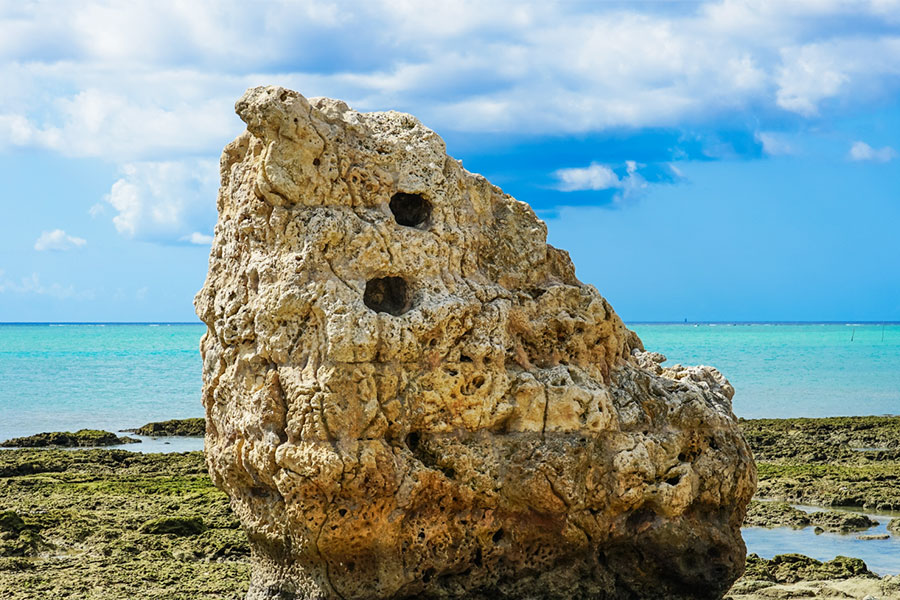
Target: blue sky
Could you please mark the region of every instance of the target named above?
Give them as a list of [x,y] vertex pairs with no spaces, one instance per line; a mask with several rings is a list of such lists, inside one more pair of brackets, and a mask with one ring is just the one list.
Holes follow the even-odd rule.
[[279,83],[309,96],[341,97],[359,111],[398,109],[414,114],[446,139],[450,153],[535,209],[548,223],[550,243],[570,251],[581,279],[596,286],[626,320],[900,320],[900,0],[845,1],[603,2],[165,2],[0,2],[0,307],[0,321],[193,321],[192,297],[203,281],[215,215],[218,154],[243,128],[232,106],[247,86]]

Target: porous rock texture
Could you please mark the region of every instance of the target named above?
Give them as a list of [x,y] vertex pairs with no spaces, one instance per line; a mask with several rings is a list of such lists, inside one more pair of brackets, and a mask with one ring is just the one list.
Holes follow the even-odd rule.
[[[253,547],[253,576],[247,599],[504,598],[719,598],[743,570],[745,551],[739,528],[756,483],[755,466],[731,410],[732,386],[711,367],[662,368],[663,356],[647,352],[594,287],[579,282],[567,253],[546,244],[546,227],[531,210],[448,156],[442,139],[410,115],[393,112],[361,114],[336,99],[311,99],[277,86],[250,89],[235,105],[248,130],[226,147],[221,162],[219,212],[206,283],[195,299],[198,315],[209,326],[202,343],[207,462],[215,483],[228,493]],[[609,262],[628,249],[610,248],[596,259]]]

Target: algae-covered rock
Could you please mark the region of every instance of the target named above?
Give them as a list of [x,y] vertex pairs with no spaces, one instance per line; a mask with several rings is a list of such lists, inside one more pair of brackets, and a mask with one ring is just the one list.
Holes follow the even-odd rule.
[[663,356],[648,352],[594,287],[581,283],[567,254],[546,244],[546,227],[531,210],[448,156],[442,139],[411,116],[394,112],[362,114],[333,99],[308,99],[288,89],[251,88],[235,105],[248,130],[224,149],[218,215],[207,280],[194,303],[208,330],[201,343],[209,468],[216,484],[227,492],[255,550],[250,599],[508,598],[718,598],[743,570],[745,550],[739,528],[756,483],[753,461],[731,409],[732,387],[713,367],[662,367]]
[[157,535],[164,534],[172,534],[178,536],[189,536],[196,535],[203,532],[206,528],[201,517],[162,517],[148,521],[141,526],[140,532]]
[[41,535],[37,526],[27,524],[21,516],[14,511],[2,511],[0,515],[0,557],[33,557],[38,555],[41,551],[50,547]]
[[762,580],[780,583],[793,583],[799,581],[845,579],[855,577],[866,577],[877,578],[877,574],[870,572],[862,559],[839,556],[824,563],[815,559],[799,554],[787,554],[777,555],[768,560],[760,557],[755,554],[749,554],[747,558],[747,565],[743,580]]
[[895,518],[891,520],[887,526],[888,530],[893,532],[900,533],[900,518]]
[[8,533],[17,535],[25,528],[25,524],[21,517],[14,511],[4,511],[0,513],[0,533]]
[[83,429],[76,432],[48,432],[35,434],[30,436],[10,439],[0,443],[1,447],[48,447],[52,446],[67,447],[98,447],[134,443],[140,443],[140,440],[125,436],[119,436],[107,431]]
[[845,417],[740,420],[740,426],[758,461],[775,461],[832,462],[836,461],[862,463],[872,460],[900,460],[900,416],[855,416]]
[[873,520],[866,515],[858,513],[841,511],[826,511],[806,512],[796,508],[787,503],[782,502],[760,501],[755,500],[750,503],[744,522],[745,526],[777,527],[786,526],[796,528],[804,528],[808,526],[813,526],[824,531],[830,531],[844,533],[862,530],[877,526],[878,522]]
[[817,511],[809,515],[810,522],[823,528],[828,531],[847,532],[862,530],[877,526],[879,523],[864,514],[841,511]]
[[200,418],[178,419],[148,423],[139,428],[130,430],[126,430],[143,436],[160,437],[168,436],[201,437],[205,436],[205,418]]
[[772,527],[786,526],[796,528],[804,528],[811,525],[809,514],[783,502],[764,502],[753,500],[750,504],[744,520],[744,526]]
[[[201,452],[152,454],[106,449],[76,450],[26,449],[0,450],[0,542],[0,598],[7,600],[64,599],[120,600],[124,598],[152,598],[162,600],[241,600],[249,583],[249,544],[228,505],[227,496],[211,484]],[[142,532],[142,524],[161,518],[185,518],[171,535]],[[196,531],[200,515],[204,530],[187,536],[176,533]]]

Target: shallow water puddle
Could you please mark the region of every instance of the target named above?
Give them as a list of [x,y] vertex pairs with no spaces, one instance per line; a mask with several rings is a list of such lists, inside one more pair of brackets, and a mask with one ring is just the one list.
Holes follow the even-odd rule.
[[768,560],[777,554],[798,553],[823,561],[830,560],[839,555],[863,559],[870,570],[882,576],[900,574],[900,537],[895,533],[887,540],[859,540],[856,536],[888,533],[887,526],[891,519],[900,517],[900,512],[794,505],[798,509],[808,512],[827,510],[864,514],[879,522],[878,526],[866,530],[844,534],[825,532],[817,535],[812,527],[794,529],[787,527],[766,528],[762,527],[746,527],[741,530],[749,553],[754,553]]

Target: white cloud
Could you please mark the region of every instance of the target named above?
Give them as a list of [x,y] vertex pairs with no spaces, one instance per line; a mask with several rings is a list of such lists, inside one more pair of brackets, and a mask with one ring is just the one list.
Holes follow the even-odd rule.
[[616,127],[670,126],[730,116],[742,112],[786,111],[813,118],[830,99],[856,103],[888,95],[900,89],[900,21],[894,0],[847,2],[840,0],[727,0],[686,5],[680,10],[656,10],[656,3],[451,2],[428,7],[412,0],[271,2],[261,5],[140,1],[114,5],[98,0],[79,3],[27,3],[0,9],[0,107],[0,144],[43,147],[69,155],[96,156],[117,162],[215,155],[242,127],[230,107],[247,86],[269,83],[287,85],[305,94],[339,96],[360,110],[397,109],[413,112],[438,131],[590,132]]
[[854,161],[868,161],[886,163],[897,157],[897,153],[892,147],[887,146],[877,149],[862,141],[857,141],[852,144],[849,153],[849,158]]
[[214,238],[211,235],[203,234],[199,232],[194,232],[189,235],[183,238],[182,239],[196,245],[208,245],[212,244]]
[[[609,189],[615,189],[619,190],[614,197],[615,202],[633,198],[647,189],[649,183],[638,173],[639,168],[645,166],[629,160],[625,162],[625,173],[624,177],[619,177],[611,167],[596,163],[591,163],[588,167],[559,169],[553,173],[559,182],[555,188],[562,192],[583,191],[597,191]],[[680,175],[677,169],[673,168],[673,174]]]
[[87,242],[85,239],[68,235],[63,229],[56,229],[51,231],[43,231],[34,244],[34,249],[38,251],[67,251],[85,246]]
[[33,272],[29,277],[24,277],[18,282],[3,278],[4,272],[0,269],[0,293],[10,292],[23,295],[30,295],[47,296],[59,299],[92,300],[95,296],[94,290],[79,290],[73,285],[65,285],[54,283],[47,285],[42,283],[38,274]]
[[180,242],[200,243],[195,236],[198,229],[211,229],[216,217],[215,204],[218,172],[216,163],[210,160],[188,159],[183,161],[128,163],[122,167],[123,176],[115,182],[105,200],[117,213],[112,220],[117,232],[130,238],[171,243]]
[[757,132],[755,138],[762,146],[764,153],[771,156],[788,155],[793,154],[794,150],[791,145],[780,134],[769,132]]
[[559,169],[554,174],[559,182],[557,189],[562,191],[603,190],[620,186],[620,180],[613,170],[607,166],[595,163],[591,163],[588,167]]

